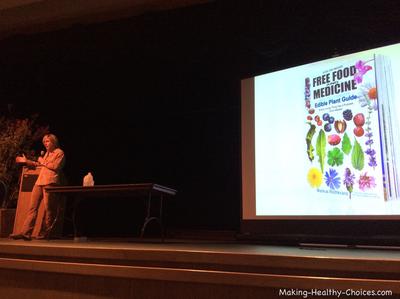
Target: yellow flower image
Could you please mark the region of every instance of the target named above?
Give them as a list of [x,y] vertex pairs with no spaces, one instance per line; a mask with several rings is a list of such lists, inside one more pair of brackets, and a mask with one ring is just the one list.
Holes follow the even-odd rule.
[[314,188],[319,187],[322,183],[322,174],[320,170],[314,167],[309,170],[307,177],[309,184]]

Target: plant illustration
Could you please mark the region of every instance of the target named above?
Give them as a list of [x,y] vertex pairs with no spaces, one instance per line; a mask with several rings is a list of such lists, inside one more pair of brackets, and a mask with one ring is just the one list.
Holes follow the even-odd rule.
[[343,183],[346,187],[346,188],[349,193],[349,199],[351,199],[351,194],[353,191],[354,182],[355,178],[355,175],[350,172],[352,171],[348,168],[345,169],[345,174],[344,178]]
[[369,189],[376,187],[375,178],[372,176],[368,176],[366,172],[364,175],[360,175],[359,182],[358,180],[360,190],[365,191]]
[[338,175],[337,171],[334,169],[330,168],[328,173],[328,171],[325,172],[325,182],[328,187],[333,190],[338,189],[340,186],[340,178]]
[[319,187],[322,183],[322,175],[321,171],[317,168],[314,167],[310,169],[307,176],[307,179],[311,187],[314,188]]
[[324,165],[326,153],[325,154],[326,146],[326,136],[324,130],[320,130],[319,134],[317,138],[316,149],[317,154],[319,158],[320,167],[322,172],[324,171]]
[[350,154],[352,147],[350,140],[350,139],[347,134],[346,132],[343,137],[342,144],[342,149],[343,153],[347,154],[346,155]]
[[328,165],[333,166],[337,165],[338,166],[342,165],[344,156],[340,149],[336,148],[333,149],[329,151],[328,152],[328,162],[327,160]]
[[361,171],[364,167],[364,153],[362,149],[360,144],[355,139],[354,144],[351,159],[353,167],[356,169]]
[[316,126],[310,123],[308,123],[310,126],[309,130],[306,136],[307,152],[308,157],[311,163],[314,159],[314,148],[312,145],[312,139],[316,131]]

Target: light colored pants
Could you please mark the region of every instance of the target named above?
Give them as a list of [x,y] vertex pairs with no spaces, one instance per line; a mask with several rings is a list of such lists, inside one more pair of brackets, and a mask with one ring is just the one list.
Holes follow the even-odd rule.
[[56,195],[45,191],[46,186],[42,186],[34,185],[31,196],[30,206],[27,215],[27,217],[24,222],[22,230],[22,234],[31,235],[34,228],[40,204],[43,199],[44,207],[44,220],[39,235],[45,235],[49,234],[53,224],[54,219],[56,212],[55,205],[56,207]]

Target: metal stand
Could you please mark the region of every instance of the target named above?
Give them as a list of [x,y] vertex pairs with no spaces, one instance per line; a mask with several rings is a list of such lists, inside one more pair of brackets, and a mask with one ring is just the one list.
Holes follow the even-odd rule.
[[161,193],[160,198],[160,205],[159,212],[158,216],[152,216],[151,212],[152,200],[152,195],[151,190],[148,194],[147,209],[146,217],[142,227],[141,229],[141,233],[140,237],[143,238],[145,231],[146,227],[150,222],[154,220],[154,221],[158,222],[160,227],[162,240],[164,243],[164,230],[162,222],[162,214],[163,200],[163,196]]

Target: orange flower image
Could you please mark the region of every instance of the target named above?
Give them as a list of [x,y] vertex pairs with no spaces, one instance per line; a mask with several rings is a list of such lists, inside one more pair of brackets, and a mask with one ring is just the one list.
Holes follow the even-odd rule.
[[376,99],[377,97],[377,91],[376,87],[373,87],[368,90],[368,95],[369,99]]

